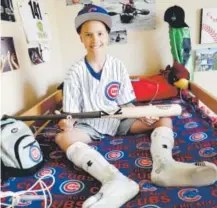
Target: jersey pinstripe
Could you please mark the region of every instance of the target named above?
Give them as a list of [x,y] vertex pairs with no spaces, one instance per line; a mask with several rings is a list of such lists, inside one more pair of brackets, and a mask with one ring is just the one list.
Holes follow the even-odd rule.
[[[76,112],[97,111],[101,110],[109,113],[118,109],[121,105],[135,101],[135,96],[133,88],[127,71],[122,62],[116,59],[111,56],[107,55],[106,60],[101,73],[95,73],[91,67],[84,58],[72,66],[67,74],[66,78],[64,82],[63,99],[63,111],[68,112]],[[114,118],[97,118],[95,119],[79,119],[77,123],[84,123],[89,125],[99,132],[99,133],[114,136],[120,123],[120,119]]]

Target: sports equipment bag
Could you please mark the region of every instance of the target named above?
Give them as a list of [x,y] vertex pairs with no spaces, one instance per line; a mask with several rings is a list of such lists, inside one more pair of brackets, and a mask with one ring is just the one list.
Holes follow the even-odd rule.
[[1,138],[0,140],[1,152],[0,156],[1,160],[1,169],[2,175],[1,177],[3,180],[12,177],[24,176],[33,175],[37,170],[41,168],[44,162],[42,153],[39,144],[30,128],[23,122],[18,120],[12,119],[0,120],[1,132]]

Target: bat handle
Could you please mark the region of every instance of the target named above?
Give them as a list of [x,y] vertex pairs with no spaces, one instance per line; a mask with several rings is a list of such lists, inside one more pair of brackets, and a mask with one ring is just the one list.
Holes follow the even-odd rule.
[[36,120],[34,121],[39,120],[37,121],[44,120],[58,120],[67,118],[67,114],[53,115],[52,113],[51,115],[47,115],[31,116],[14,116],[4,115],[2,118],[2,120],[10,119],[10,118],[12,119],[24,121],[31,121]]
[[95,112],[91,112],[75,113],[70,113],[64,112],[61,114],[50,114],[46,115],[30,116],[14,116],[4,115],[2,118],[2,120],[8,119],[10,118],[18,120],[27,121],[45,120],[57,120],[66,119],[70,117],[72,119],[92,118],[99,118],[103,115],[101,115],[101,111],[93,111]]

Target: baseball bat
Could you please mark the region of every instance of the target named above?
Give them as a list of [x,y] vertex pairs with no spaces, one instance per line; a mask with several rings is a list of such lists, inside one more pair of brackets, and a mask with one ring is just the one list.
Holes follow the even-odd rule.
[[60,114],[52,114],[36,116],[12,116],[4,115],[2,119],[12,118],[15,119],[24,121],[37,120],[57,120],[70,118],[74,119],[89,118],[131,118],[152,117],[163,117],[176,116],[181,115],[182,111],[182,109],[180,105],[176,104],[165,104],[161,105],[155,105],[143,106],[125,107],[121,108],[114,112],[109,112],[111,113],[100,111],[89,112],[75,113],[69,113],[65,112]]

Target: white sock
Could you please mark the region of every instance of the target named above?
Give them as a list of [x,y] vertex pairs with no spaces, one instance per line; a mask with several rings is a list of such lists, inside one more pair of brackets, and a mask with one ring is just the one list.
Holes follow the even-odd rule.
[[151,136],[151,152],[153,163],[153,168],[151,174],[151,179],[154,184],[162,186],[200,186],[211,185],[217,181],[217,167],[215,164],[207,162],[185,163],[175,161],[172,156],[172,149],[174,145],[173,131],[167,127],[157,127],[153,132]]
[[81,168],[87,172],[103,184],[108,181],[112,179],[119,171],[112,165],[108,163],[108,162],[100,153],[93,149],[88,145],[84,143],[80,142],[76,142],[70,146],[67,150],[66,152],[67,158],[71,161],[77,166]]
[[84,203],[82,207],[87,208],[92,207],[90,208],[104,207],[106,208],[106,206],[111,207],[109,204],[112,202],[113,208],[117,208],[121,206],[138,194],[139,190],[139,185],[119,172],[119,170],[112,165],[98,152],[85,143],[79,142],[75,142],[67,149],[66,154],[69,160],[73,162],[77,166],[81,168],[87,172],[102,183],[102,186],[99,192],[95,195],[87,199]]

